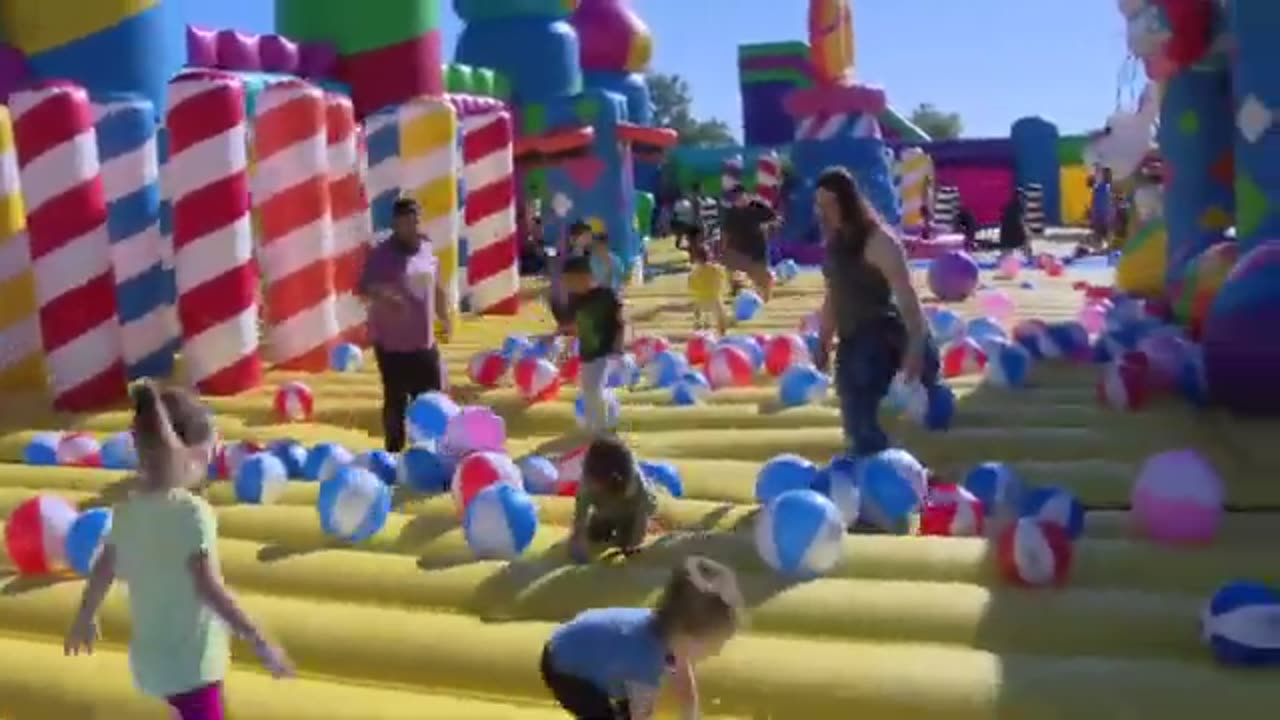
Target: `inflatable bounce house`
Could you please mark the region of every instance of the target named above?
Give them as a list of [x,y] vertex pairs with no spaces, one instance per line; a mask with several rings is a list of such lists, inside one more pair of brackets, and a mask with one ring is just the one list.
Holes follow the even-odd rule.
[[127,379],[168,375],[180,350],[186,372],[203,393],[238,393],[261,383],[264,363],[302,371],[324,371],[335,342],[363,339],[364,312],[354,293],[365,250],[374,234],[389,227],[391,203],[400,195],[418,199],[453,310],[510,315],[518,306],[517,217],[524,183],[555,209],[548,233],[579,217],[608,233],[616,253],[636,265],[651,204],[635,191],[636,163],[655,165],[675,134],[646,126],[651,110],[642,75],[652,51],[648,31],[622,0],[457,0],[455,10],[467,22],[454,64],[441,63],[440,0],[386,0],[355,14],[343,0],[277,0],[277,35],[184,27],[170,2],[109,0],[53,13],[47,1],[7,0],[0,4],[0,89],[8,95],[8,111],[0,116],[0,192],[6,198],[0,272],[0,388],[35,389],[49,379],[57,408],[97,408],[124,398]]

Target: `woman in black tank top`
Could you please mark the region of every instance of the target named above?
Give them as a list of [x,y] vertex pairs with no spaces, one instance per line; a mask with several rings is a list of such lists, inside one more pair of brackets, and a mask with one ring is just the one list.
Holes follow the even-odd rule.
[[834,373],[846,437],[854,457],[873,454],[889,448],[889,439],[878,421],[879,407],[899,370],[907,382],[920,382],[930,393],[937,386],[939,361],[910,273],[902,246],[862,197],[852,176],[841,167],[825,171],[816,183],[815,210],[827,244],[823,271],[826,283],[822,319],[820,363],[825,365],[833,337],[838,336]]

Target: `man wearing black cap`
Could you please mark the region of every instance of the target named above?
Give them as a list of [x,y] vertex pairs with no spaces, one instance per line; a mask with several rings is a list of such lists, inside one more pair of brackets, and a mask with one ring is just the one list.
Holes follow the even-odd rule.
[[386,450],[399,452],[405,444],[405,413],[409,402],[419,394],[443,388],[443,369],[433,330],[433,319],[439,319],[446,341],[452,334],[452,317],[443,287],[437,282],[437,265],[429,239],[419,231],[420,208],[412,198],[400,198],[394,204],[391,236],[369,250],[359,289],[368,306],[368,326],[381,378],[383,393],[383,423]]
[[724,263],[731,271],[745,273],[765,301],[770,299],[773,287],[773,277],[768,265],[768,227],[779,219],[771,207],[763,201],[749,196],[741,186],[733,186],[726,195],[730,205],[725,210],[722,230]]

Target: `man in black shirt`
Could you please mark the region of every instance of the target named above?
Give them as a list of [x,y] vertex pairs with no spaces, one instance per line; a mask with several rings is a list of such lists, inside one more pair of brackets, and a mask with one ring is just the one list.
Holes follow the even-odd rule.
[[731,189],[728,195],[731,204],[725,211],[722,229],[725,265],[732,271],[746,274],[765,301],[770,299],[773,287],[773,277],[768,264],[768,228],[779,219],[772,208],[762,200],[750,197],[739,186]]
[[579,378],[579,391],[584,403],[584,419],[588,431],[594,434],[603,434],[609,430],[610,419],[607,410],[605,388],[610,358],[621,353],[625,332],[622,301],[613,288],[595,285],[589,258],[578,256],[567,259],[564,269],[564,282],[570,298],[569,306],[577,339],[581,368]]

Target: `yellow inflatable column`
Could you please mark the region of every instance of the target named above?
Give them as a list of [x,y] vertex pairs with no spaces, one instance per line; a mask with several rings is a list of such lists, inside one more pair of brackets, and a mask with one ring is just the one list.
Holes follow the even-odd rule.
[[38,307],[27,239],[25,235],[25,211],[20,187],[11,117],[7,108],[0,107],[0,395],[18,391],[43,390],[47,388],[42,345],[37,312]]
[[447,102],[439,98],[423,97],[407,102],[400,110],[400,151],[403,194],[417,200],[422,210],[422,230],[430,238],[439,266],[437,280],[445,290],[451,312],[457,314],[460,304],[459,269],[459,235],[457,187],[460,169],[457,148],[458,121],[454,108]]
[[903,227],[914,230],[922,227],[924,223],[925,192],[927,183],[933,175],[932,161],[929,155],[919,148],[908,148],[903,150],[898,165],[898,171],[903,212]]

